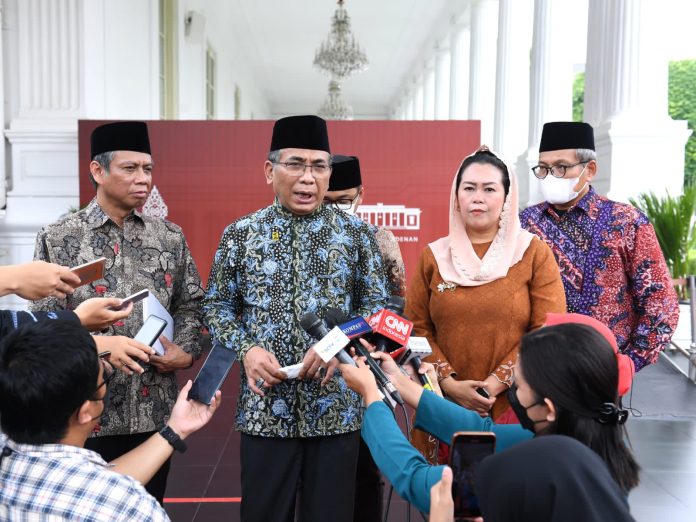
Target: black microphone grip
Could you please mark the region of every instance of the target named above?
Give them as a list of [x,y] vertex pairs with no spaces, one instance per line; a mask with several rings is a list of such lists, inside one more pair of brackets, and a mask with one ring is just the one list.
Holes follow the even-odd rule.
[[[305,313],[300,320],[300,325],[306,332],[317,340],[320,340],[330,333],[326,327],[323,322],[316,314],[310,313]],[[356,366],[358,366],[345,350],[341,349],[335,356],[341,363]]]

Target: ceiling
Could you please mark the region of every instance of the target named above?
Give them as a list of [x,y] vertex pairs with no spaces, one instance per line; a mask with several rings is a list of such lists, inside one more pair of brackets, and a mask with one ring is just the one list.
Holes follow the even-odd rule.
[[[260,85],[274,115],[292,112],[316,112],[326,96],[329,79],[312,66],[315,51],[328,34],[332,16],[337,6],[336,0],[260,0],[254,1],[236,0],[235,17],[230,22],[238,34],[256,81]],[[369,69],[348,79],[343,84],[344,99],[352,106],[356,117],[385,117],[406,78],[413,76],[438,40],[448,41],[449,24],[454,15],[459,16],[468,4],[468,0],[346,0],[344,5],[351,19],[353,32],[370,62]]]

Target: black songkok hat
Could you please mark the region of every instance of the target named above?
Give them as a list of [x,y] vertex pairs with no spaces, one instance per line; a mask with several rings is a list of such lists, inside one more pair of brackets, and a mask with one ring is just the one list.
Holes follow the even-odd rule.
[[133,151],[151,154],[150,145],[147,126],[145,122],[133,121],[125,121],[102,125],[93,130],[91,136],[91,159],[101,153],[121,150],[126,151]]
[[593,127],[584,122],[550,122],[544,124],[539,148],[539,152],[551,151],[569,149],[586,149],[595,150]]
[[345,190],[357,187],[362,184],[361,177],[360,167],[358,158],[354,156],[334,155],[332,158],[332,172],[329,183],[328,191],[334,191]]
[[325,151],[330,153],[328,133],[326,123],[324,119],[311,115],[305,115],[301,116],[291,116],[277,120],[274,125],[270,151],[280,150],[286,148],[293,148]]

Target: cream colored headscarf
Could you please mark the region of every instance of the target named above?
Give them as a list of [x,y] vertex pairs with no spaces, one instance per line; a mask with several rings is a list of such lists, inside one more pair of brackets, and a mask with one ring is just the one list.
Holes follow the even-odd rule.
[[[455,173],[450,196],[449,223],[449,235],[435,241],[429,245],[434,255],[441,276],[446,283],[451,283],[461,286],[479,286],[505,277],[509,269],[521,260],[534,235],[521,228],[518,212],[518,185],[516,176],[512,168],[506,163],[510,178],[510,187],[503,206],[498,231],[490,247],[482,259],[478,257],[468,237],[461,214],[457,209],[457,189],[456,185],[458,169]],[[492,152],[483,144],[476,152],[485,151]]]

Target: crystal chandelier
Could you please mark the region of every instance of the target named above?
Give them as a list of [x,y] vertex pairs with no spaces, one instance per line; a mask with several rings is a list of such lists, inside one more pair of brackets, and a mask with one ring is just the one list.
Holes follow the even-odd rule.
[[319,70],[327,74],[333,79],[342,80],[357,72],[365,70],[369,63],[365,54],[360,47],[351,31],[350,17],[343,5],[344,0],[338,0],[338,6],[332,18],[330,34],[315,53],[314,64]]
[[343,99],[341,95],[341,90],[340,83],[333,78],[329,83],[328,95],[324,102],[319,110],[319,115],[325,119],[344,120],[352,119],[352,109]]

